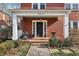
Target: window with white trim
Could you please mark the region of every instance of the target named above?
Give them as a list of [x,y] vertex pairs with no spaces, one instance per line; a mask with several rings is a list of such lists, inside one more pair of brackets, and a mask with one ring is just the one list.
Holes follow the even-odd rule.
[[77,9],[76,10],[78,9],[78,4],[73,4],[73,9]]
[[38,3],[33,3],[33,9],[38,9]]
[[65,8],[66,10],[70,10],[71,8],[71,4],[65,4]]
[[40,9],[45,9],[45,3],[40,3]]
[[73,29],[78,29],[78,22],[73,22]]
[[78,8],[78,3],[66,3],[65,5],[65,9],[68,10],[72,9],[75,10],[73,9],[77,10]]
[[33,2],[32,7],[33,10],[40,9],[45,9],[46,8],[46,4],[44,3],[34,3]]

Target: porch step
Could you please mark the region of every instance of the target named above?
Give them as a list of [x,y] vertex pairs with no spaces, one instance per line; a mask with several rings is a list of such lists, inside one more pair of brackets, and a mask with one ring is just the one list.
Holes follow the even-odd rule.
[[36,46],[43,45],[48,45],[48,43],[31,43],[32,46]]
[[32,39],[34,40],[27,40],[28,42],[33,43],[48,43],[50,41],[48,40],[36,40]]

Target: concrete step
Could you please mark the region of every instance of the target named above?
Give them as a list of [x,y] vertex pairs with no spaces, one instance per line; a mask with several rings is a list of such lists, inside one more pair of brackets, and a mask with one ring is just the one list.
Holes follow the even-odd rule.
[[31,43],[32,46],[41,45],[48,45],[48,43]]
[[48,40],[27,40],[28,42],[33,43],[48,43],[50,41]]

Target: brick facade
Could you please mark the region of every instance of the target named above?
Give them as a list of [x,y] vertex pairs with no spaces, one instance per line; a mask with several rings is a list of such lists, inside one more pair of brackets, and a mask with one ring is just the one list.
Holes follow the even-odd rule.
[[60,39],[64,39],[63,32],[63,16],[58,16],[60,17],[47,18],[23,18],[22,22],[21,20],[22,30],[25,32],[30,32],[28,33],[32,34],[32,20],[38,20],[42,19],[43,20],[47,20],[47,36],[50,37],[51,36],[51,32],[56,32],[57,37]]
[[[59,10],[64,9],[64,3],[46,3],[46,9],[50,10],[48,9],[54,10],[58,9]],[[24,10],[29,9],[27,10],[32,9],[32,3],[21,3],[21,9],[26,9]]]
[[[49,10],[58,10],[59,12],[58,12],[59,14],[58,14],[58,16],[55,16],[55,17],[53,16],[53,17],[45,18],[45,17],[40,17],[38,18],[38,17],[32,17],[30,16],[30,17],[28,17],[26,15],[21,17],[23,17],[21,21],[21,27],[22,27],[23,32],[29,32],[30,34],[32,34],[32,20],[40,20],[41,19],[41,20],[47,20],[47,37],[50,37],[51,36],[51,32],[56,32],[56,36],[60,39],[63,40],[66,35],[68,37],[68,35],[65,34],[69,34],[68,30],[69,31],[69,27],[68,27],[69,25],[68,22],[71,20],[73,21],[75,21],[75,20],[78,21],[79,20],[79,11],[71,11],[71,13],[69,14],[69,17],[66,17],[68,14],[65,14],[66,12],[65,11],[68,11],[65,9],[65,4],[64,3],[46,3],[46,10],[50,11]],[[25,10],[32,10],[33,11],[32,9],[32,3],[21,3],[21,9],[25,11]],[[63,13],[64,15],[62,16],[60,15],[60,13]],[[63,10],[65,13],[63,13]],[[60,12],[61,10],[62,12]],[[65,29],[67,29],[67,31]],[[67,15],[65,16],[65,15]],[[64,22],[65,21],[65,23]],[[66,21],[68,21],[66,22]],[[40,8],[39,8],[40,9]],[[38,10],[38,9],[37,9]],[[39,10],[40,11],[40,10]],[[43,11],[43,10],[42,11]],[[64,10],[65,10],[65,11]],[[68,10],[69,11],[69,10]],[[59,13],[60,12],[60,13]],[[23,15],[23,14],[22,14]],[[56,14],[57,15],[57,14]],[[25,17],[26,16],[26,17]],[[30,17],[31,17],[31,18]],[[66,25],[66,26],[65,26]],[[17,32],[16,33],[17,33]],[[66,33],[67,32],[67,33]]]
[[21,3],[21,9],[26,9],[24,10],[31,9],[32,3]]
[[46,5],[46,9],[51,10],[63,10],[64,8],[64,3],[47,3]]
[[78,20],[79,22],[79,11],[72,11],[69,16],[69,20],[76,21]]

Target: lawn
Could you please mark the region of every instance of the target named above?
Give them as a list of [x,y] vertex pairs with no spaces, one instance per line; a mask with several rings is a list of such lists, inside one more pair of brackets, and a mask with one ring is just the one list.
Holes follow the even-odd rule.
[[16,41],[11,40],[7,40],[5,41],[0,41],[0,56],[26,56],[30,47],[30,43],[29,43],[25,41],[18,40]]
[[57,48],[51,48],[50,51],[51,55],[54,56],[79,56],[79,49],[77,48],[69,48],[65,49]]

